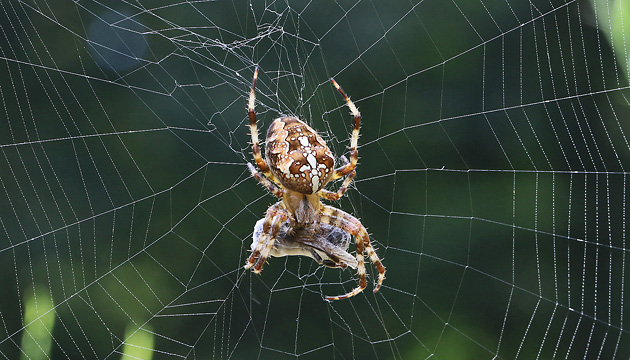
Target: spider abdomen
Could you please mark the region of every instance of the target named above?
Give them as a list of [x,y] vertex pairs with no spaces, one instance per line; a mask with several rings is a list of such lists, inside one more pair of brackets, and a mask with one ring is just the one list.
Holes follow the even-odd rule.
[[273,175],[278,178],[282,185],[288,189],[304,194],[313,194],[322,189],[332,176],[334,167],[334,157],[324,141],[316,131],[299,119],[292,117],[282,117],[274,120],[267,133],[265,152],[266,160]]

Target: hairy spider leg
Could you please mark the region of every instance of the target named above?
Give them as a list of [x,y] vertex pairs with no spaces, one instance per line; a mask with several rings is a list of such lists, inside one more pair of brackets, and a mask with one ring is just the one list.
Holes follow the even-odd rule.
[[282,206],[282,202],[278,202],[269,208],[266,214],[263,226],[263,232],[260,237],[253,252],[252,252],[243,268],[248,269],[253,266],[253,272],[259,274],[262,270],[263,266],[272,248],[283,222],[288,219],[288,213]]
[[338,200],[343,196],[353,179],[356,175],[356,171],[353,170],[344,180],[341,187],[339,188],[337,192],[333,192],[325,189],[320,190],[320,196],[325,199],[334,201]]
[[352,172],[356,168],[358,160],[358,152],[357,147],[359,135],[359,131],[361,122],[361,115],[358,109],[335,80],[331,78],[331,81],[335,87],[344,98],[354,118],[354,127],[351,135],[350,156],[350,162],[336,169],[333,174],[331,180],[338,179]]
[[258,67],[256,67],[253,78],[251,90],[248,103],[248,112],[250,131],[251,135],[253,156],[257,166],[265,176],[279,186],[279,182],[271,172],[266,162],[262,156],[261,150],[258,137],[256,113],[255,110],[255,90],[258,74]]
[[253,177],[269,190],[272,194],[279,198],[282,198],[285,192],[285,190],[279,187],[255,169],[251,163],[247,163],[249,169]]
[[356,295],[362,292],[367,286],[366,275],[363,252],[366,251],[371,261],[376,267],[379,273],[377,283],[373,291],[378,292],[385,278],[386,270],[371,244],[368,233],[365,228],[358,219],[343,211],[327,205],[323,205],[322,214],[319,222],[332,225],[341,229],[349,233],[355,237],[356,247],[356,256],[358,263],[357,268],[357,272],[359,276],[359,286],[344,295],[336,296],[327,296],[325,299],[331,301],[345,299]]

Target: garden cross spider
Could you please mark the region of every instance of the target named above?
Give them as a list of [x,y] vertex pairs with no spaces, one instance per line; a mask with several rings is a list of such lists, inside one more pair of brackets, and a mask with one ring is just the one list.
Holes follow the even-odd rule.
[[[255,109],[255,87],[259,70],[255,69],[248,105],[253,156],[260,172],[248,163],[252,175],[272,193],[281,200],[268,208],[262,227],[262,234],[254,239],[253,249],[244,267],[253,269],[254,273],[260,273],[266,260],[274,249],[276,257],[279,250],[273,247],[284,222],[288,222],[290,234],[305,228],[316,229],[327,224],[347,232],[355,237],[356,247],[356,265],[359,278],[359,286],[344,295],[336,296],[327,296],[325,300],[337,300],[352,297],[363,291],[367,285],[364,258],[364,250],[375,265],[379,273],[374,292],[379,290],[385,277],[385,269],[370,242],[368,232],[358,219],[339,209],[323,204],[319,199],[336,200],[341,198],[356,174],[355,170],[358,159],[357,147],[361,117],[358,109],[332,77],[331,82],[344,98],[354,118],[354,126],[351,136],[350,161],[335,169],[335,161],[333,155],[320,135],[312,128],[297,118],[287,116],[276,118],[268,129],[266,139],[265,160],[262,156],[258,138],[257,123]],[[328,182],[346,176],[341,187],[335,193],[323,188]],[[338,257],[339,264],[328,264],[328,266],[345,268],[348,264]]]

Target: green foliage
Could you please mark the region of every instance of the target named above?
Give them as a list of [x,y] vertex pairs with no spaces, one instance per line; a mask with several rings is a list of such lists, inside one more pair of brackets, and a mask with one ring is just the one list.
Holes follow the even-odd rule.
[[125,336],[126,340],[123,346],[123,353],[122,360],[138,360],[136,359],[150,360],[153,358],[154,340],[154,335],[150,332],[150,328],[146,328],[139,329],[135,326],[129,325],[126,329]]
[[630,76],[630,60],[628,44],[628,40],[630,40],[630,2],[626,0],[589,0],[593,7],[595,15],[595,23],[605,36],[611,45],[620,66],[626,77]]
[[49,290],[43,287],[35,287],[32,291],[26,291],[26,296],[24,300],[24,329],[22,334],[21,349],[22,350],[21,359],[39,360],[40,359],[49,359],[52,347],[52,334],[55,321],[55,313],[54,304],[49,294]]

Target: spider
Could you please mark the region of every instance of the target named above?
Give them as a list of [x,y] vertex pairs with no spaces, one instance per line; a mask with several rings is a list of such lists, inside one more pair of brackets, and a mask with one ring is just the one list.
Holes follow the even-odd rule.
[[[379,273],[374,292],[379,290],[385,277],[385,269],[371,244],[366,229],[357,218],[341,210],[322,203],[319,198],[330,200],[340,200],[355,176],[358,159],[357,147],[361,117],[357,108],[334,79],[330,79],[333,85],[344,98],[354,118],[354,126],[350,141],[350,161],[335,169],[335,159],[322,137],[312,128],[296,117],[286,116],[276,118],[269,127],[266,138],[265,159],[263,159],[259,143],[255,108],[255,89],[259,68],[255,68],[248,105],[253,157],[260,172],[248,163],[252,176],[280,200],[268,208],[262,227],[262,233],[257,239],[254,235],[253,251],[245,263],[245,269],[253,268],[253,273],[260,273],[268,256],[277,254],[278,249],[274,250],[274,244],[280,233],[283,223],[288,222],[288,227],[284,233],[290,235],[308,229],[315,232],[327,225],[340,229],[354,236],[356,245],[356,266],[360,285],[344,295],[324,297],[329,301],[349,298],[360,293],[367,287],[364,250],[375,265]],[[327,182],[345,177],[340,188],[335,192],[324,189]],[[328,264],[343,268],[348,265],[340,257],[338,263],[333,260]],[[293,236],[292,241],[301,241]],[[305,249],[313,246],[304,245]]]

